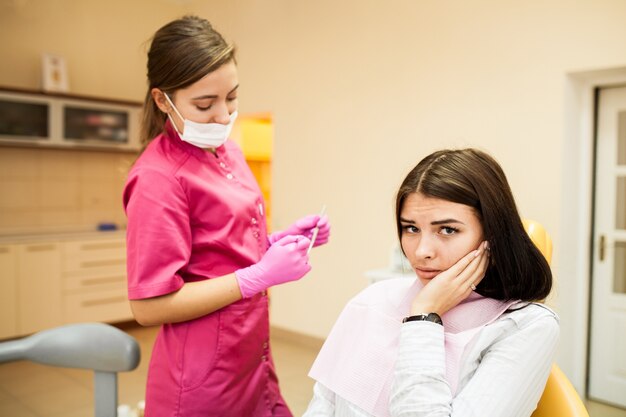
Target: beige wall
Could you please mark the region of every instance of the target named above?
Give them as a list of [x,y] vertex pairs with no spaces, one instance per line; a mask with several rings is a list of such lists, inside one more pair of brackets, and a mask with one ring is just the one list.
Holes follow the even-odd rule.
[[575,241],[588,241],[588,227],[563,220],[590,221],[576,214],[581,205],[589,205],[588,183],[575,177],[577,167],[590,169],[591,147],[572,142],[572,132],[579,128],[568,107],[574,107],[569,74],[589,70],[622,67],[626,64],[626,3],[622,1],[561,1],[535,2],[480,0],[461,2],[426,0],[293,2],[288,0],[242,1],[208,5],[200,0],[189,3],[191,8],[215,21],[238,46],[243,108],[248,111],[272,111],[275,116],[274,223],[278,228],[326,203],[333,223],[332,244],[315,251],[312,261],[314,269],[305,280],[273,289],[272,320],[276,325],[324,337],[347,299],[366,285],[364,271],[385,266],[389,249],[395,240],[392,216],[393,193],[408,169],[431,150],[451,146],[475,146],[488,150],[502,163],[508,175],[523,216],[542,222],[555,240],[554,269],[559,280],[553,303],[561,314],[562,338],[558,361],[582,392],[586,355],[586,296],[588,276],[576,258],[589,256],[584,250],[562,252],[560,248],[576,249]]
[[0,84],[14,87],[39,88],[41,84],[41,54],[45,52],[52,53],[65,57],[69,78],[70,89],[73,93],[139,101],[143,101],[146,86],[145,73],[147,42],[158,27],[170,20],[181,15],[183,11],[177,1],[155,0],[106,0],[1,0],[0,5],[0,51],[3,63],[0,67]]
[[[554,238],[556,251],[554,263],[559,280],[555,305],[562,313],[562,346],[585,345],[579,333],[584,324],[571,318],[572,298],[559,298],[580,283],[559,275],[574,254],[558,254],[566,232],[560,221],[577,197],[562,196],[564,167],[575,165],[566,134],[567,73],[585,70],[617,67],[626,65],[626,2],[605,0],[528,2],[499,0],[445,1],[434,0],[348,1],[237,0],[229,1],[43,1],[18,0],[0,3],[0,51],[12,64],[0,66],[0,84],[37,87],[40,52],[47,51],[67,56],[71,87],[74,92],[138,100],[144,95],[144,54],[142,44],[161,23],[190,10],[209,18],[239,50],[241,112],[271,111],[275,122],[273,193],[274,227],[284,226],[305,213],[316,212],[326,203],[333,226],[331,244],[313,252],[313,272],[300,282],[273,289],[272,318],[274,325],[324,338],[345,302],[367,284],[363,272],[387,265],[389,248],[395,241],[392,212],[394,192],[407,170],[431,150],[451,146],[476,146],[487,150],[500,160],[508,175],[523,216],[542,222]],[[561,348],[559,361],[566,370],[584,371],[584,361]]]

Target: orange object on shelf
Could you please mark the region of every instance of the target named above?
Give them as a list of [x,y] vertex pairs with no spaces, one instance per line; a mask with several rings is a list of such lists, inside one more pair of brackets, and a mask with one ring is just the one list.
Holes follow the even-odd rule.
[[252,114],[243,115],[238,118],[233,130],[232,137],[241,147],[247,162],[261,189],[266,205],[267,228],[271,231],[271,171],[273,144],[273,126],[271,114],[267,113]]

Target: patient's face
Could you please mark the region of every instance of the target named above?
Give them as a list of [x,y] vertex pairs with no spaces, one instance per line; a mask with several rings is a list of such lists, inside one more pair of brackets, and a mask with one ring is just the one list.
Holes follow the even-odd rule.
[[400,213],[400,220],[402,228],[401,243],[405,253],[409,261],[421,282],[425,285],[441,272],[449,268],[464,256],[477,248],[483,240],[483,227],[473,207],[436,198],[427,197],[419,193],[413,193],[406,198]]

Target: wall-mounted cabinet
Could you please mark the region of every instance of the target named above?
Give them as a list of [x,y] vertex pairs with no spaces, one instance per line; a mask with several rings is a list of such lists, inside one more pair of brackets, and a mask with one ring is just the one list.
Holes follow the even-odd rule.
[[23,90],[0,88],[0,145],[19,146],[38,146],[97,150],[101,149],[123,151],[136,151],[140,149],[138,137],[141,111],[141,104],[136,102],[118,101],[63,94],[52,94]]

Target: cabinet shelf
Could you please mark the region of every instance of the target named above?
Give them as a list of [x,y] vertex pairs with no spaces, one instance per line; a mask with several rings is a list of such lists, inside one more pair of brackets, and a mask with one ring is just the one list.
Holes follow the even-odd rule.
[[47,147],[135,152],[140,149],[138,135],[141,112],[141,103],[135,102],[56,93],[45,93],[20,89],[0,87],[0,145],[30,147]]

